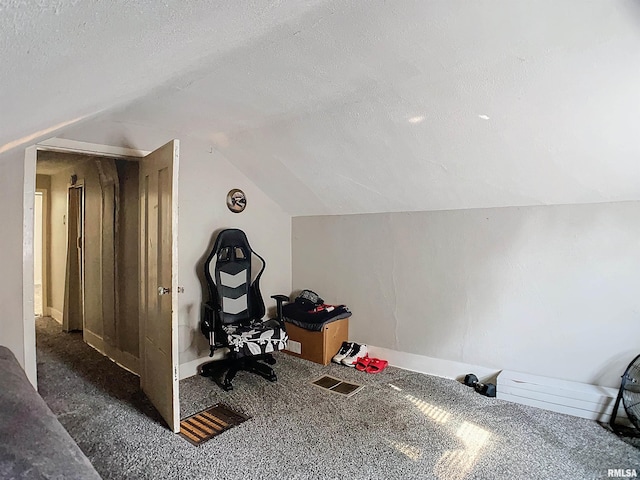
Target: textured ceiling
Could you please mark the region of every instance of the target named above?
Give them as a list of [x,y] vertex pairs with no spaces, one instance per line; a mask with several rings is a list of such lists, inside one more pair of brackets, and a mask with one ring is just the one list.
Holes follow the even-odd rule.
[[293,2],[278,0],[249,1],[221,0],[217,1],[151,0],[48,0],[44,1],[0,0],[0,153],[18,142],[99,113],[127,103],[180,76],[190,77],[190,72],[203,64],[215,69],[215,57],[240,46],[307,11],[321,0],[300,0]]
[[40,130],[112,108],[106,118],[115,126],[140,125],[202,140],[228,159],[293,215],[427,210],[539,204],[581,203],[640,199],[640,142],[636,140],[640,116],[640,13],[636,0],[603,2],[582,0],[519,2],[496,0],[479,2],[418,0],[391,2],[316,1],[300,2],[85,2],[57,1],[58,10],[13,3],[0,17],[4,34],[0,50],[11,68],[0,70],[2,111],[14,112],[11,118],[0,117],[0,147]]

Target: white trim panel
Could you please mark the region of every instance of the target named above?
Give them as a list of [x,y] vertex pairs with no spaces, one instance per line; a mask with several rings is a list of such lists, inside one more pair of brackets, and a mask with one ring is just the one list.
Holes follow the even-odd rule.
[[23,195],[23,270],[22,274],[23,308],[23,339],[24,349],[21,363],[28,378],[37,391],[36,343],[34,306],[34,240],[35,218],[34,214],[35,204],[36,162],[37,154],[34,147],[28,147],[25,151],[23,182],[24,186]]
[[141,150],[122,147],[96,144],[54,137],[40,142],[36,146],[40,149],[51,151],[59,151],[67,153],[75,153],[93,155],[98,155],[104,157],[120,157],[139,158],[148,155],[150,151]]
[[[501,373],[497,390],[497,398],[556,412],[602,422],[609,422],[618,391],[611,388],[568,381],[505,370]],[[621,410],[618,415],[623,415]]]
[[108,344],[104,342],[103,338],[96,334],[85,328],[83,331],[83,341],[100,353],[124,369],[139,377],[139,359],[131,354],[122,351],[109,346]]
[[52,307],[48,307],[47,312],[47,314],[59,323],[62,324],[63,322],[63,313],[56,309]]

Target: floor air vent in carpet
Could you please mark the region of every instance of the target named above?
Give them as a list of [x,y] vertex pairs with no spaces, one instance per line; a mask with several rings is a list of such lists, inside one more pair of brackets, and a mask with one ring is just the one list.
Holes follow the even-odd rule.
[[216,405],[186,418],[180,422],[180,435],[195,445],[199,445],[212,438],[250,418],[235,411],[223,404],[216,404]]
[[343,381],[331,376],[325,375],[311,382],[312,384],[324,389],[349,397],[353,395],[362,389],[363,385]]

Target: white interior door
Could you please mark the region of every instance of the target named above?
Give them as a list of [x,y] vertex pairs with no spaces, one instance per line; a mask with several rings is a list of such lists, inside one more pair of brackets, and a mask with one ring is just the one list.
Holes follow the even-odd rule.
[[144,157],[140,162],[140,280],[141,284],[140,297],[140,376],[142,389],[173,431],[178,433],[180,420],[178,363],[177,270],[177,189],[179,154],[179,140],[174,140]]

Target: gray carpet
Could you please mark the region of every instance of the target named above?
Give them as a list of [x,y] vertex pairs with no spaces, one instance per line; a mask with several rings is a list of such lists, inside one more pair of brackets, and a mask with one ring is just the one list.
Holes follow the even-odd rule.
[[[182,418],[221,401],[249,416],[250,420],[197,447],[167,430],[139,390],[137,377],[121,369],[83,343],[80,334],[64,334],[56,322],[46,318],[38,321],[38,376],[41,394],[104,479],[147,478],[224,479],[290,478],[295,479],[504,479],[607,478],[607,469],[634,468],[640,471],[640,451],[594,422],[480,396],[458,382],[391,368],[374,376],[337,365],[325,367],[277,353],[277,384],[247,373],[238,374],[233,392],[223,392],[207,378],[193,377],[180,382]],[[364,389],[349,399],[325,392],[307,382],[324,374],[364,384]]]

